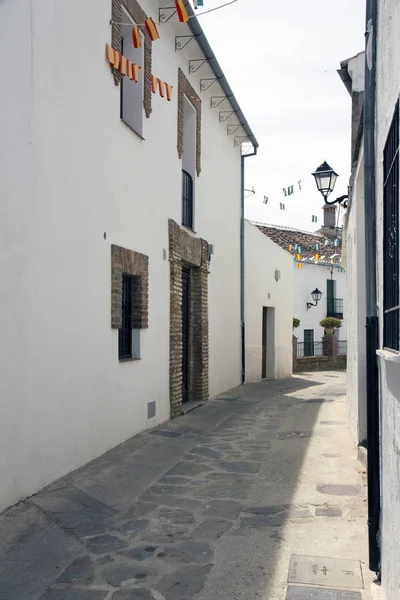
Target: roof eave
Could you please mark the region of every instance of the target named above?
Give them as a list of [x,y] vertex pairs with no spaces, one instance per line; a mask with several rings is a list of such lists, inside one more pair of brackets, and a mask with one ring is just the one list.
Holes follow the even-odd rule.
[[218,81],[230,102],[245,132],[255,149],[259,147],[259,144],[250,127],[222,70],[216,58],[197,18],[189,2],[185,4],[188,14],[191,18],[187,22],[191,31],[195,37],[197,42],[214,73]]

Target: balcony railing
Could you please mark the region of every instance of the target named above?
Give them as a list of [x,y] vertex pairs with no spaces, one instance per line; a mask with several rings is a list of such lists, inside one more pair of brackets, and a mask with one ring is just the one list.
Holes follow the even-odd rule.
[[183,170],[182,171],[182,225],[183,225],[193,230],[193,182],[192,178],[190,174]]
[[297,353],[297,357],[300,358],[315,356],[326,356],[328,353],[328,347],[327,342],[322,341],[310,342],[298,342]]
[[327,303],[327,317],[334,317],[339,319],[343,319],[343,299],[337,298],[328,298]]

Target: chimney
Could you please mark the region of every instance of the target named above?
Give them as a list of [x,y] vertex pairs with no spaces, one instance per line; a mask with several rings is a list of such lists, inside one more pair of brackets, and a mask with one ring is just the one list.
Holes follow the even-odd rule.
[[324,227],[327,228],[332,228],[332,229],[336,227],[336,205],[331,205],[325,204],[323,208],[324,212]]

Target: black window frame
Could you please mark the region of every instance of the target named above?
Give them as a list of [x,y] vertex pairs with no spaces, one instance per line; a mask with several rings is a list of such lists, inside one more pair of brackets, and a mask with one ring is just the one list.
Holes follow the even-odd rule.
[[189,228],[193,230],[193,226],[194,220],[193,216],[194,211],[193,194],[193,179],[191,175],[186,171],[182,169],[182,225]]
[[399,252],[400,248],[399,241],[399,203],[400,199],[399,190],[399,101],[398,99],[388,134],[383,155],[383,347],[398,352],[400,348],[400,293]]
[[132,359],[133,356],[132,345],[133,338],[132,334],[133,300],[133,294],[134,276],[124,273],[122,277],[122,298],[121,302],[122,318],[122,325],[119,330],[118,343],[118,350],[119,360]]

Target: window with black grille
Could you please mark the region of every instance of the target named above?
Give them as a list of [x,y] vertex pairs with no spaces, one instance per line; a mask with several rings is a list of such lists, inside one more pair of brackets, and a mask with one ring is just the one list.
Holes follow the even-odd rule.
[[383,283],[384,291],[383,305],[384,311],[383,336],[384,347],[399,351],[400,299],[399,260],[399,102],[397,102],[393,119],[388,135],[384,151],[384,196],[383,200],[384,218],[383,254],[384,279]]
[[140,329],[135,328],[135,316],[136,312],[135,307],[140,296],[140,277],[126,274],[123,274],[122,281],[122,326],[119,330],[119,360],[136,358],[140,358]]
[[182,171],[182,225],[183,225],[191,229],[193,228],[193,180],[190,174],[183,170]]

